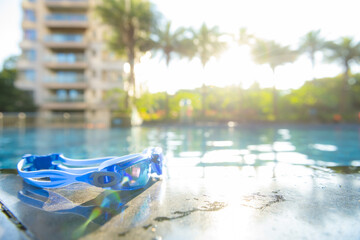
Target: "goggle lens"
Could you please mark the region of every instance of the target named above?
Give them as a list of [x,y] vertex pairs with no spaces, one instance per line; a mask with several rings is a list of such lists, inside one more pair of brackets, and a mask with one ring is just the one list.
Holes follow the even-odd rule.
[[146,185],[147,184],[150,177],[150,165],[148,162],[144,161],[133,165],[121,171],[122,178],[120,183],[117,185],[112,188],[127,190],[125,189],[133,189],[140,188]]

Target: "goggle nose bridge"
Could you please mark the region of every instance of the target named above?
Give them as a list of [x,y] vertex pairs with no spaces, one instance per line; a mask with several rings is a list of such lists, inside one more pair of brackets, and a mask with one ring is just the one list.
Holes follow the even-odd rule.
[[104,172],[98,171],[100,172],[95,172],[90,175],[90,177],[92,180],[92,184],[98,187],[109,187],[113,186],[117,184],[121,181],[121,177],[119,173],[113,172]]

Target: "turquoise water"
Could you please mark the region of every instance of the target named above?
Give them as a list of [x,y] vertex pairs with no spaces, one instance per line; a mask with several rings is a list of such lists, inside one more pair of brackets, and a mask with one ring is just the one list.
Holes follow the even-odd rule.
[[277,126],[245,125],[233,128],[224,127],[180,127],[176,126],[162,127],[142,127],[123,129],[8,129],[0,130],[0,168],[15,168],[21,156],[28,153],[41,155],[55,152],[62,153],[71,158],[81,158],[98,157],[110,155],[123,155],[140,151],[149,146],[162,146],[170,161],[179,161],[191,158],[200,159],[204,164],[224,165],[230,164],[245,165],[266,165],[275,162],[283,162],[291,164],[326,166],[360,166],[360,125],[299,125]]

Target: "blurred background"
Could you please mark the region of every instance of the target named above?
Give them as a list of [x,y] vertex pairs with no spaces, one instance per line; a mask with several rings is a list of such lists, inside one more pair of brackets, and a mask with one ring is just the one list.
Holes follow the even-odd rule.
[[[114,231],[109,228],[101,232],[120,237],[152,233],[155,239],[166,239],[158,223],[185,217],[196,211],[215,212],[208,206],[229,203],[226,212],[203,221],[204,216],[182,219],[179,225],[164,225],[174,239],[179,232],[187,234],[189,222],[197,239],[208,228],[210,236],[234,236],[241,231],[252,238],[260,236],[248,231],[249,227],[268,236],[281,235],[297,236],[299,231],[311,237],[356,236],[352,223],[358,219],[358,192],[360,167],[360,61],[359,0],[353,0],[292,0],[94,0],[0,0],[0,175],[2,179],[1,198],[9,198],[9,208],[24,213],[15,224],[23,230],[39,229],[43,237],[49,233],[39,222],[48,222],[49,213],[30,214],[17,200],[26,197],[19,188],[25,186],[12,177],[3,177],[4,173],[14,173],[18,162],[24,154],[44,155],[51,153],[63,153],[66,157],[79,159],[140,153],[149,146],[161,147],[166,157],[163,181],[137,200],[114,223]],[[124,197],[115,194],[113,199],[107,198],[77,225],[77,217],[66,214],[56,215],[57,231],[72,237],[71,230],[76,228],[76,234],[87,234],[93,220],[108,219],[123,212],[127,206],[118,204]],[[28,191],[32,198],[37,195],[35,203],[44,203],[41,210],[84,214],[86,205],[98,202],[97,198],[79,206],[82,196],[77,189],[74,203],[56,193],[48,193],[54,200],[44,202],[43,193]],[[284,208],[262,210],[272,204],[284,201]],[[129,222],[130,229],[137,227],[140,231],[122,231]],[[333,173],[358,173],[345,177]],[[204,203],[204,199],[217,200],[209,205]],[[200,218],[202,227],[197,230],[195,224]],[[58,202],[67,208],[57,210]],[[153,224],[144,225],[150,217]],[[175,180],[167,185],[166,179]],[[94,195],[85,194],[89,200]],[[196,181],[203,178],[211,181]]]
[[2,168],[14,168],[20,156],[26,153],[47,154],[51,152],[61,152],[68,156],[79,158],[119,155],[142,151],[146,146],[161,146],[172,164],[191,166],[249,166],[272,165],[280,163],[325,166],[360,166],[360,72],[360,34],[357,30],[357,2],[348,0],[340,4],[330,1],[312,1],[290,2],[281,0],[267,1],[236,1],[140,0],[1,0],[0,5],[0,24],[3,32],[0,49],[0,59],[3,63],[0,73],[0,152]]
[[141,124],[172,123],[190,124],[199,123],[224,123],[230,126],[248,122],[315,123],[348,122],[357,123],[360,119],[360,80],[359,69],[360,49],[359,34],[357,30],[357,1],[346,0],[340,4],[332,1],[313,1],[289,2],[284,0],[264,1],[175,1],[155,0],[151,2],[143,0],[22,0],[7,1],[1,0],[0,26],[3,32],[0,49],[0,59],[3,63],[0,74],[0,125],[55,126],[69,125],[91,128],[101,128],[115,126],[132,126]]

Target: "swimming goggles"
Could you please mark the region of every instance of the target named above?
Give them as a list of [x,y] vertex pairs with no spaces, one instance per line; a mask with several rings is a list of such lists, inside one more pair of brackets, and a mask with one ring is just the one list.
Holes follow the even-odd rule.
[[128,155],[120,157],[110,157],[80,160],[67,158],[60,154],[53,154],[41,156],[31,155],[25,155],[20,161],[17,166],[18,173],[26,182],[32,185],[43,188],[54,188],[63,187],[72,183],[81,182],[108,189],[117,190],[132,190],[142,188],[148,183],[151,173],[162,174],[162,169],[164,157],[161,148],[146,148],[142,153]]

